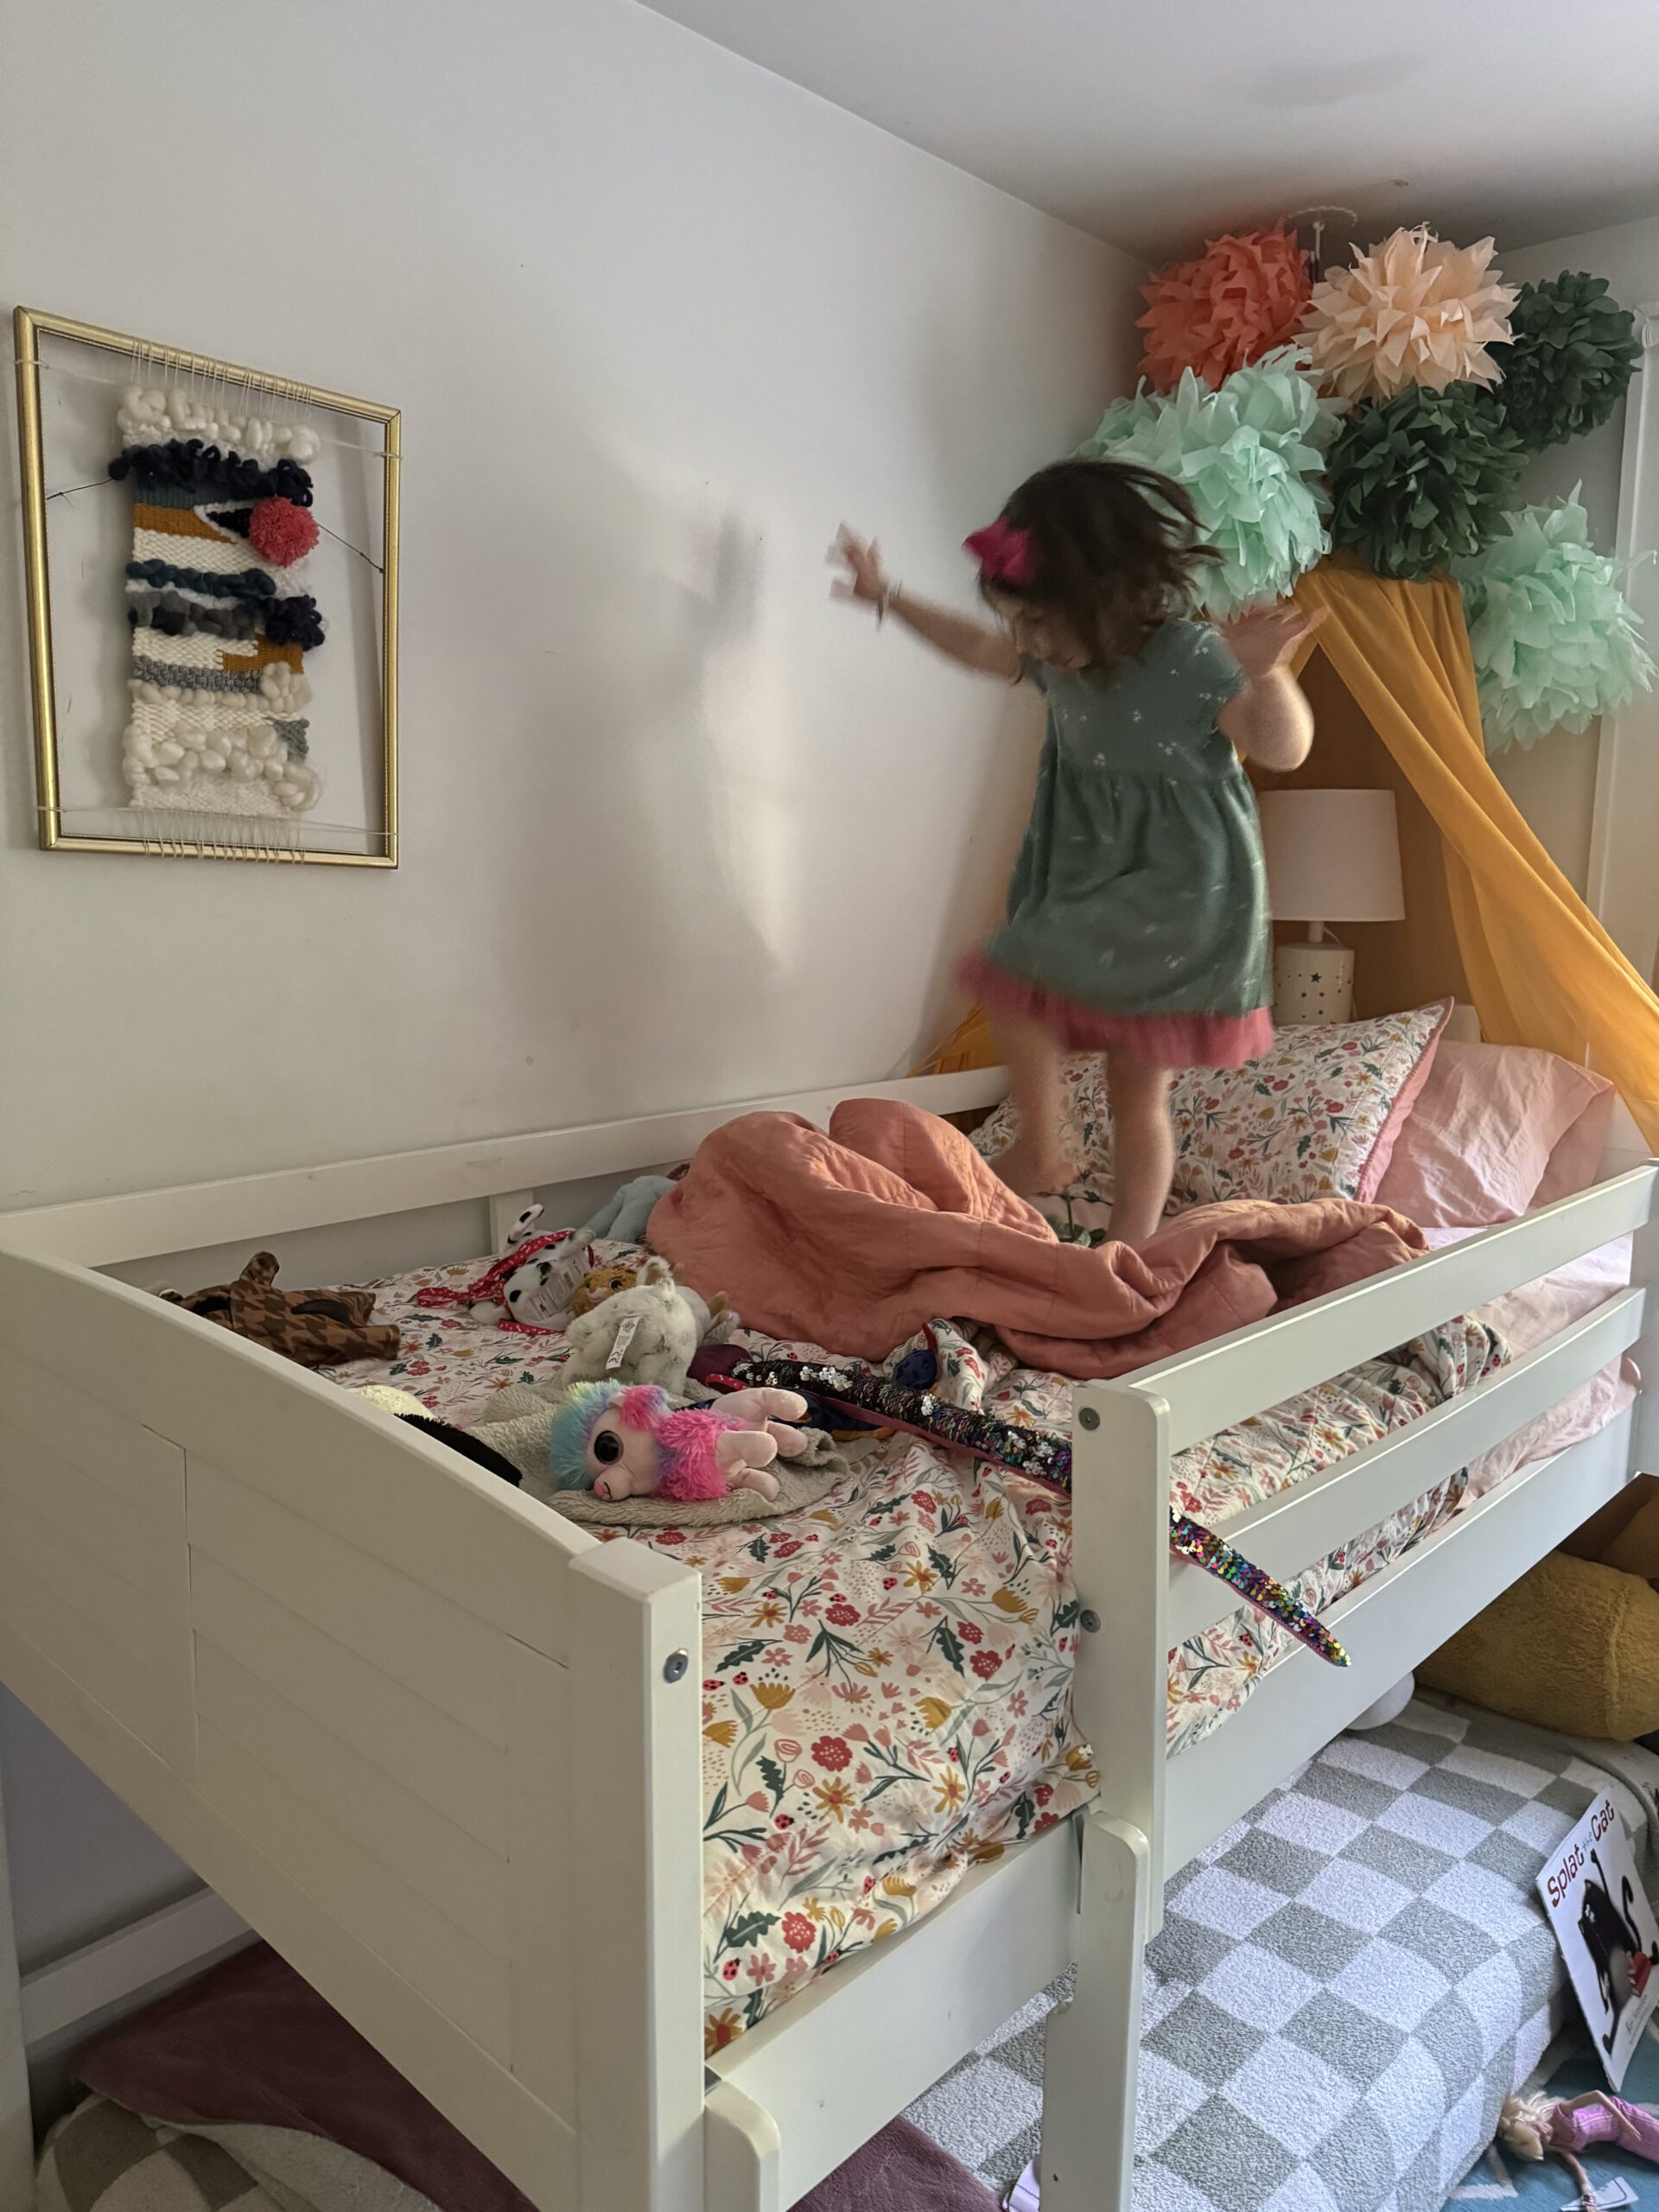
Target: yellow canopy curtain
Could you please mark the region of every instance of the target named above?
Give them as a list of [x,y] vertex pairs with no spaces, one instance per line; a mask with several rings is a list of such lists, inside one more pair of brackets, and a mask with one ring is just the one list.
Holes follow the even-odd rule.
[[[1622,955],[1545,850],[1491,770],[1482,741],[1475,677],[1459,589],[1447,577],[1412,583],[1383,580],[1357,566],[1333,560],[1302,578],[1296,599],[1326,618],[1309,651],[1322,653],[1438,827],[1457,949],[1484,1036],[1491,1042],[1530,1045],[1591,1065],[1614,1082],[1649,1144],[1659,1149],[1659,998]],[[992,1065],[995,1058],[985,1018],[976,1008],[918,1071],[944,1071]]]

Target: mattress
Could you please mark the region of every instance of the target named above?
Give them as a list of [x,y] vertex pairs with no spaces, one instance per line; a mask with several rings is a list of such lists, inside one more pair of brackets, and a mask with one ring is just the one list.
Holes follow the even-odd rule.
[[[632,1532],[702,1574],[706,2032],[710,2050],[726,2044],[842,1955],[887,1938],[943,1899],[965,1872],[1088,1802],[1100,1777],[1070,1715],[1078,1606],[1071,1572],[1070,1499],[1041,1482],[897,1436],[857,1446],[851,1476],[820,1504],[800,1516],[721,1529]],[[1179,1508],[1215,1528],[1446,1401],[1510,1356],[1491,1314],[1457,1320],[1178,1455],[1172,1473]],[[476,1324],[463,1311],[416,1306],[417,1290],[475,1280],[479,1265],[420,1270],[377,1283],[376,1318],[400,1326],[400,1357],[332,1371],[341,1383],[390,1382],[419,1395],[433,1412],[465,1421],[495,1389],[551,1381],[563,1361],[562,1338]],[[1276,1624],[1245,1611],[1171,1653],[1167,1741],[1184,1751],[1239,1707],[1266,1669],[1294,1645]],[[924,1333],[937,1357],[940,1394],[1023,1425],[1069,1428],[1071,1383],[1020,1365],[990,1337],[942,1322]],[[1332,1604],[1455,1511],[1467,1487],[1461,1471],[1298,1579],[1297,1594],[1315,1609]],[[1533,1340],[1563,1325],[1554,1279],[1503,1309],[1524,1338],[1530,1310],[1551,1315]],[[821,1357],[825,1348],[748,1337],[753,1349]]]

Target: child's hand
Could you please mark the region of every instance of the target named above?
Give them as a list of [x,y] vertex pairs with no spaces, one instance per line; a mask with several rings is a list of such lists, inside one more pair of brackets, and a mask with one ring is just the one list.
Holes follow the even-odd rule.
[[840,563],[847,572],[832,585],[832,594],[836,597],[884,607],[889,588],[881,563],[879,546],[874,540],[865,541],[844,524],[841,528],[829,557],[832,563]]
[[1244,675],[1254,683],[1277,671],[1325,619],[1323,609],[1309,616],[1292,603],[1253,609],[1220,626],[1221,632]]

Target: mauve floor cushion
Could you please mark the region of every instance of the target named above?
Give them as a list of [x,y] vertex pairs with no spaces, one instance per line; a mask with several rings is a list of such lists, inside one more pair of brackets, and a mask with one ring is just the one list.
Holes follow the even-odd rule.
[[997,2212],[996,2199],[965,2168],[912,2122],[901,2117],[891,2123],[798,2202],[793,2212]]
[[[445,2212],[534,2212],[530,2202],[278,1955],[261,1944],[240,1954],[149,2007],[83,2052],[76,2070],[84,2085],[128,2110],[179,2126],[245,2123],[296,2129],[330,2139],[392,2173]],[[893,2121],[800,2202],[797,2212],[995,2212],[995,2200],[961,2164],[906,2120]]]
[[237,1955],[87,2047],[75,2069],[85,2085],[129,2110],[180,2126],[250,2122],[299,2130],[328,2138],[383,2167],[447,2212],[534,2212],[530,2202],[279,1956],[263,1944]]

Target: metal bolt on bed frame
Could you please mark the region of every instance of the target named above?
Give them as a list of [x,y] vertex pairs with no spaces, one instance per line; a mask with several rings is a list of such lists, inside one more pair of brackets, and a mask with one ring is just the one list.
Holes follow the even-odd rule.
[[688,1671],[690,1664],[689,1654],[683,1649],[677,1649],[667,1656],[663,1668],[664,1679],[671,1685],[683,1679]]
[[1093,1407],[1086,1406],[1079,1410],[1078,1418],[1081,1427],[1092,1431],[1098,1428],[1100,1421],[1099,1411]]

